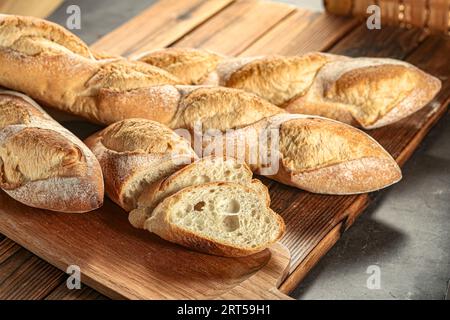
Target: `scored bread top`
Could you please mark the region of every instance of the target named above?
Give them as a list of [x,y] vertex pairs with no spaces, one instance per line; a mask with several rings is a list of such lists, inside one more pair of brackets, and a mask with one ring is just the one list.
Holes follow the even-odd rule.
[[2,94],[0,101],[0,130],[8,126],[13,125],[26,125],[30,123],[32,115],[38,117],[42,114],[33,108],[30,108],[28,103],[22,99],[16,96],[6,95]]
[[55,177],[67,177],[82,176],[87,173],[87,166],[84,156],[79,148],[59,134],[52,130],[36,128],[26,128],[10,136],[4,141],[0,147],[0,161],[2,169],[0,172],[0,187],[7,189],[12,189],[17,188],[30,181],[43,180]]
[[[267,56],[224,58],[216,66],[215,70],[211,71],[201,84],[221,86],[240,89],[254,93],[272,103],[292,113],[309,114],[323,116],[368,129],[379,127],[398,121],[426,105],[441,88],[440,80],[403,61],[385,58],[353,58],[325,53],[312,52],[299,56],[281,56],[277,55]],[[173,65],[175,69],[181,68],[176,63],[178,55],[181,59],[185,55],[182,51],[162,49],[158,51],[158,57],[164,57],[166,70]],[[195,49],[189,49],[189,55],[202,55]]]
[[30,206],[56,211],[71,212],[84,212],[96,209],[103,203],[103,182],[101,170],[98,162],[88,148],[76,137],[46,114],[44,110],[31,99],[25,95],[12,91],[0,90],[0,187],[17,200]]
[[[238,149],[245,155],[246,161],[255,173],[263,174],[283,183],[316,193],[335,194],[349,194],[367,192],[383,188],[400,180],[401,176],[401,171],[394,159],[372,138],[360,130],[345,124],[325,118],[295,114],[280,114],[262,120],[252,125],[231,132],[222,143],[224,150],[214,148],[213,154],[225,153],[227,149],[233,150]],[[278,136],[273,136],[270,143],[263,140],[270,132],[278,132]],[[268,159],[270,163],[263,163],[262,159]],[[203,147],[208,147],[209,141]]]
[[156,66],[173,74],[180,79],[183,84],[200,84],[208,74],[214,70],[218,64],[224,57],[208,50],[187,48],[178,48],[172,47],[143,53],[131,58]]
[[122,152],[145,153],[149,154],[188,153],[192,152],[189,143],[170,129],[165,126],[153,121],[142,119],[127,119],[116,123],[106,128],[102,134],[102,142],[105,147],[116,152]]
[[[276,105],[281,106],[288,101],[297,96],[304,94],[310,86],[318,70],[326,63],[335,57],[326,54],[318,53],[311,53],[300,56],[285,57],[283,56],[272,56],[256,58],[240,66],[232,61],[225,61],[217,68],[219,75],[219,84],[229,87],[241,89],[252,92]],[[234,58],[246,61],[246,58]],[[227,65],[235,66],[239,68],[228,67]]]
[[126,119],[113,124],[89,137],[85,142],[99,160],[104,174],[106,192],[111,199],[127,211],[135,209],[138,197],[144,189],[164,177],[168,176],[183,166],[198,158],[190,146],[189,142],[161,123],[144,119]]
[[[70,32],[58,25],[54,23],[36,18],[32,17],[24,17],[12,15],[8,15],[0,14],[0,46],[8,46],[16,50],[29,54],[34,54],[37,47],[32,45],[34,41],[46,41],[47,45],[51,47],[52,42],[72,52],[87,58],[91,58],[92,56],[88,47],[83,41]],[[24,39],[31,40],[27,43],[22,41]]]
[[189,87],[177,86],[184,93],[179,104],[178,111],[171,123],[169,127],[176,128],[183,128],[193,130],[196,124],[200,124],[203,131],[210,129],[225,131],[227,129],[233,129],[249,125],[266,117],[285,112],[281,109],[251,93],[239,90],[221,87]]
[[305,118],[289,120],[281,124],[280,131],[280,151],[283,155],[283,162],[287,169],[299,172],[318,169],[328,166],[366,157],[391,158],[374,140],[369,138],[366,134],[358,130],[349,130],[349,127],[339,123],[320,118]]
[[127,118],[140,116],[159,120],[158,115],[162,115],[159,105],[148,103],[150,93],[142,91],[134,104],[129,102],[118,105],[116,95],[119,94],[119,98],[126,99],[127,94],[130,90],[142,88],[149,88],[154,85],[173,84],[178,84],[179,80],[175,76],[160,68],[138,61],[132,61],[121,58],[101,59],[97,60],[82,41],[62,27],[44,20],[28,17],[0,15],[0,85],[15,90],[22,92],[37,100],[44,102],[49,106],[84,117],[94,122],[108,124]]
[[[294,100],[288,110],[292,112],[301,112],[302,104],[323,104],[322,109],[335,108],[345,109],[350,116],[360,125],[366,128],[376,127],[392,110],[399,109],[403,116],[413,112],[425,105],[440,89],[440,81],[410,64],[398,60],[382,58],[353,58],[340,61],[332,61],[324,65],[318,72],[307,94],[297,104]],[[383,125],[388,124],[384,121]]]
[[163,70],[147,64],[136,61],[131,61],[123,59],[117,59],[113,60],[107,60],[99,64],[99,68],[93,77],[86,82],[86,86],[92,91],[103,89],[108,90],[127,90],[163,84],[174,84],[178,83],[178,79]]

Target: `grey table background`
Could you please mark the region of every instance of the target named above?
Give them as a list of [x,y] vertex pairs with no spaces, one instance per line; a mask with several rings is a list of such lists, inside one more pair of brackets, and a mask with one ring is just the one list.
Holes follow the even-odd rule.
[[[379,201],[367,209],[351,228],[319,263],[291,295],[296,298],[305,299],[443,299],[446,294],[450,277],[450,167],[450,115],[448,112],[439,123],[435,126],[419,148],[403,168],[403,181],[384,191]],[[64,26],[67,18],[66,9],[69,4],[78,4],[81,9],[81,29],[74,32],[88,43],[92,43],[155,2],[154,0],[95,0],[67,1],[48,18]],[[365,283],[370,275],[366,273],[368,266],[378,265],[380,272],[381,285],[379,289],[369,289]],[[279,2],[283,2],[314,10],[322,10],[321,0],[284,0]]]

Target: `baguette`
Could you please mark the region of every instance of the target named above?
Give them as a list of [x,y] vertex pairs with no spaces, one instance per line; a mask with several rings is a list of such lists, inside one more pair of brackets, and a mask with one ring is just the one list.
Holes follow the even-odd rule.
[[128,119],[113,124],[86,139],[85,143],[92,151],[99,161],[104,175],[106,192],[110,199],[127,211],[134,209],[138,198],[143,189],[175,171],[193,160],[198,159],[188,142],[160,123],[144,119]]
[[32,207],[63,212],[86,212],[96,209],[103,204],[104,189],[101,169],[97,160],[90,150],[75,136],[55,121],[32,100],[25,95],[12,91],[0,90],[0,188],[17,201]]
[[268,207],[266,201],[251,188],[238,183],[230,182],[214,182],[189,187],[182,189],[178,192],[164,199],[155,209],[152,215],[145,223],[145,228],[167,240],[205,253],[231,257],[247,256],[261,251],[282,237],[285,229],[283,219]]
[[247,114],[239,118],[245,125],[254,122],[254,118],[282,111],[269,103],[243,91],[221,88],[202,88],[198,91],[184,87],[174,86],[181,81],[167,71],[143,62],[127,60],[120,57],[110,57],[101,53],[91,53],[86,45],[74,35],[56,24],[35,18],[4,15],[0,15],[0,85],[23,92],[49,106],[83,117],[89,121],[108,125],[129,118],[143,118],[160,122],[174,128],[181,127],[182,118],[178,115],[183,113],[184,103],[191,103],[190,96],[201,95],[202,101],[196,101],[196,105],[205,105],[202,112],[219,112],[218,119],[223,119],[224,110],[232,109],[231,104],[240,105],[239,111]]
[[96,59],[85,44],[77,37],[58,25],[38,18],[9,15],[0,15],[0,86],[19,91],[47,105],[82,117],[95,123],[110,124],[122,119],[137,117],[166,121],[170,119],[170,110],[161,109],[150,93],[141,90],[141,97],[134,96],[133,102],[116,107],[116,96],[125,97],[130,90],[164,84],[176,84],[180,82],[176,77],[161,69],[138,61],[130,61],[122,58]]
[[279,114],[261,120],[251,125],[229,132],[224,136],[213,136],[211,140],[203,138],[203,151],[210,151],[202,156],[229,154],[229,150],[239,150],[246,162],[255,173],[267,176],[282,183],[315,193],[344,195],[362,193],[378,190],[397,182],[401,179],[401,170],[393,158],[371,137],[358,129],[342,123],[324,118],[295,114]]
[[[217,69],[207,74],[209,68],[196,65],[195,70],[178,63],[188,58],[194,60],[195,50],[187,51],[167,49],[143,54],[139,59],[144,62],[157,65],[176,74],[184,73],[183,83],[218,85],[245,90],[257,94],[272,103],[290,112],[323,116],[366,129],[372,129],[393,123],[413,113],[423,107],[434,97],[441,87],[440,80],[403,61],[383,58],[352,58],[336,55],[315,52],[299,56],[276,56],[248,57],[222,59],[218,64],[213,55],[209,60],[202,49],[196,53],[206,65],[215,64]],[[186,78],[189,72],[196,76]],[[205,73],[199,75],[200,70]]]
[[199,185],[211,182],[225,182],[229,181],[239,183],[247,186],[253,189],[264,198],[268,206],[270,205],[270,198],[266,187],[257,180],[252,180],[252,172],[245,163],[238,163],[235,159],[231,158],[226,159],[222,157],[206,157],[192,163],[170,175],[151,185],[142,192],[137,202],[137,208],[129,213],[129,220],[132,225],[137,228],[144,228],[145,221],[150,217],[153,210],[161,200],[179,191],[184,188],[191,186]]
[[[351,126],[328,119],[318,117],[290,114],[253,94],[240,90],[220,87],[190,86],[166,86],[154,86],[152,90],[160,97],[161,92],[173,91],[178,98],[173,100],[163,99],[162,103],[166,109],[178,110],[167,125],[174,129],[183,128],[191,132],[192,145],[200,157],[211,155],[234,157],[246,162],[255,173],[269,176],[280,182],[316,193],[333,194],[350,194],[367,192],[383,188],[400,180],[401,172],[395,161],[378,143],[365,133]],[[250,151],[259,145],[260,134],[271,130],[273,119],[280,121],[299,119],[291,122],[296,125],[281,125],[280,133],[284,143],[279,151],[274,151],[282,160],[279,165],[280,171],[276,173],[271,173],[264,169],[265,163],[255,162],[262,158],[270,157],[270,150],[258,150],[258,155]],[[241,142],[248,143],[245,147],[245,160],[234,152],[229,153],[233,148],[240,149]],[[214,146],[222,142],[231,144],[228,148]],[[382,172],[382,176],[377,173]]]
[[194,85],[202,83],[210,73],[214,71],[217,66],[225,57],[217,53],[212,52],[208,50],[185,48],[177,48],[173,47],[171,48],[159,49],[147,52],[134,56],[130,57],[131,60],[138,60],[165,70],[176,76],[183,84]]

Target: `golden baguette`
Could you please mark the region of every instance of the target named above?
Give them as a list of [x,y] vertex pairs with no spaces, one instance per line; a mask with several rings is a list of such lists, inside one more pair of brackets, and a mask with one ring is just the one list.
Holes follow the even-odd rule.
[[149,87],[159,84],[175,84],[179,82],[177,78],[164,70],[138,61],[130,61],[119,57],[110,59],[98,59],[94,58],[87,45],[74,35],[57,24],[36,18],[7,15],[0,15],[0,85],[10,89],[20,91],[37,100],[49,106],[80,116],[97,123],[108,124],[128,118],[137,117],[155,118],[163,120],[171,114],[159,109],[157,103],[145,103],[153,98],[146,92],[142,92],[142,97],[134,104],[129,103],[118,108],[114,105],[117,94],[126,94],[129,90]]
[[[441,87],[440,80],[403,61],[384,58],[352,58],[336,55],[314,52],[299,56],[272,56],[225,58],[208,51],[197,49],[168,48],[141,54],[137,59],[144,62],[161,67],[175,74],[183,74],[183,81],[187,84],[197,84],[218,85],[245,90],[257,94],[272,103],[290,112],[323,116],[367,129],[381,127],[395,122],[413,113],[423,107],[434,97]],[[184,64],[186,60],[196,62]]]
[[84,212],[96,209],[102,205],[104,193],[103,180],[101,169],[97,160],[90,150],[75,136],[55,121],[35,102],[25,95],[12,91],[0,90],[0,188],[15,199],[29,206],[56,211],[67,212]]

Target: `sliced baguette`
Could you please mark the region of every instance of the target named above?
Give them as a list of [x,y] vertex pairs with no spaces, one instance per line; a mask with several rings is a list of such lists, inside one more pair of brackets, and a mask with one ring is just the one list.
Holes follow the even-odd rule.
[[184,188],[211,182],[224,182],[228,181],[240,183],[246,185],[255,190],[266,199],[269,206],[270,198],[266,187],[257,180],[252,180],[252,173],[248,166],[244,163],[238,163],[236,159],[231,158],[225,159],[221,157],[206,157],[195,162],[179,170],[168,177],[160,180],[160,181],[151,185],[145,190],[141,194],[138,200],[138,208],[130,212],[129,220],[132,225],[137,228],[144,228],[145,221],[150,217],[153,210],[160,201]]
[[164,199],[155,209],[152,216],[145,222],[145,229],[158,235],[164,239],[195,250],[211,254],[233,257],[244,256],[260,252],[279,239],[284,232],[285,226],[281,217],[270,209],[264,199],[251,188],[234,182],[214,182],[186,188]]
[[140,119],[127,119],[113,124],[86,139],[85,143],[93,152],[99,161],[104,175],[106,192],[113,201],[127,211],[134,209],[138,198],[144,188],[173,173],[182,167],[198,158],[187,141],[162,124],[150,120]]

